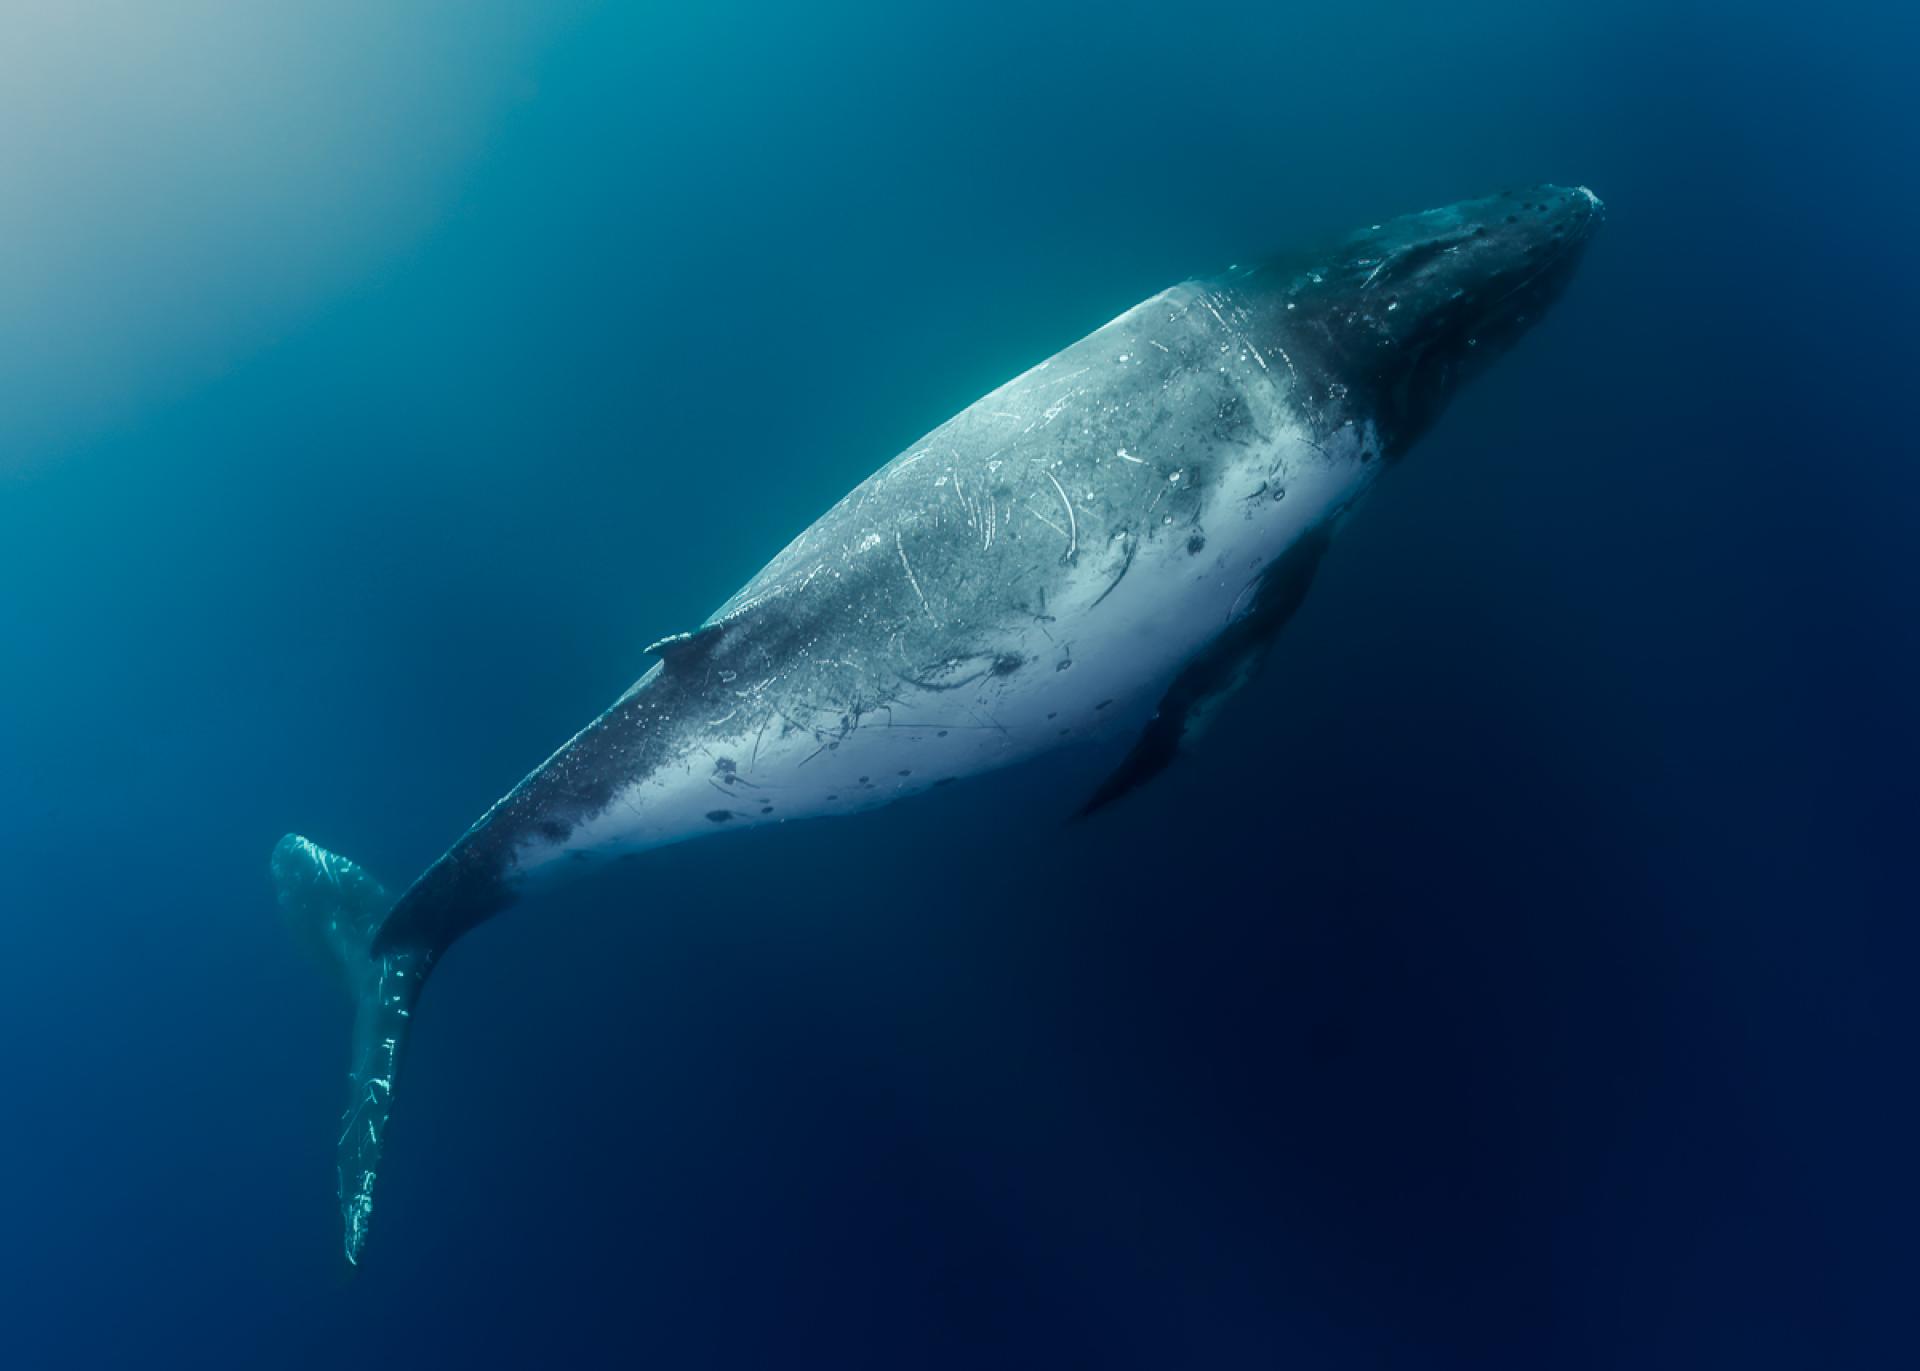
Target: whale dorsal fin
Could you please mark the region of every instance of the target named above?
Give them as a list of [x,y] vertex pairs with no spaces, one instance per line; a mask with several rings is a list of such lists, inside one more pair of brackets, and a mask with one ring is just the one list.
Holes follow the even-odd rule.
[[768,606],[791,593],[792,587],[781,585],[748,597],[737,597],[706,623],[690,631],[669,635],[648,645],[647,651],[659,655],[664,667],[673,672],[700,666],[726,638],[735,632],[754,623]]
[[659,656],[668,670],[678,670],[703,661],[724,635],[729,621],[723,620],[704,625],[694,630],[670,635],[649,644],[646,650]]

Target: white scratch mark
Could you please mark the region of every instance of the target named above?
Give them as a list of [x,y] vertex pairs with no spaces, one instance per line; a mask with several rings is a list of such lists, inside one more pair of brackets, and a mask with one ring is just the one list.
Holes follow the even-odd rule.
[[1263,370],[1269,370],[1268,365],[1259,351],[1247,336],[1234,329],[1221,315],[1210,300],[1203,297],[1203,302],[1224,330],[1239,340],[1248,350]]
[[1069,536],[1067,530],[1062,528],[1030,505],[1025,506],[1032,516],[1038,519],[1059,534],[1065,539]]
[[895,530],[896,548],[905,573],[929,619],[938,627],[940,622],[933,612],[909,562],[899,531]]
[[1069,519],[1069,548],[1066,556],[1070,561],[1077,553],[1077,520],[1071,500],[1060,483],[1051,471],[1043,472],[1053,485],[1066,508]]
[[1063,413],[1080,393],[1078,388],[1057,400],[1045,410],[1040,418],[1029,423],[1022,433],[1030,433],[1037,427],[1045,427],[1049,425]]

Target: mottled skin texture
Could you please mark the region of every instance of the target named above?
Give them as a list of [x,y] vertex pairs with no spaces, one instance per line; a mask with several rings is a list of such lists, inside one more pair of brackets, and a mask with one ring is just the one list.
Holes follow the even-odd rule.
[[1526,326],[1564,279],[1596,213],[1587,193],[1543,188],[1374,225],[1307,269],[1241,271],[1165,291],[966,409],[881,468],[800,535],[699,630],[659,644],[663,662],[490,811],[402,899],[379,936],[379,946],[440,948],[535,884],[603,857],[757,823],[855,811],[1032,758],[1059,746],[1120,734],[1141,739],[1134,756],[1093,798],[1105,801],[1164,766],[1192,714],[1241,681],[1304,590],[1329,532],[1382,466],[1415,439],[1459,382]]

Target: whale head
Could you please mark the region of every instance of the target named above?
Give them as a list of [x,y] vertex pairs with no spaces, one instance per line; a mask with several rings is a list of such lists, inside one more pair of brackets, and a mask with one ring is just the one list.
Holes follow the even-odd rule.
[[1371,422],[1386,457],[1400,456],[1429,428],[1458,389],[1539,320],[1569,280],[1602,216],[1601,201],[1588,189],[1540,185],[1396,218],[1360,230],[1301,270],[1258,269],[1258,301],[1248,300],[1270,341],[1283,350],[1299,383],[1299,402],[1317,426],[1330,430],[1350,420]]

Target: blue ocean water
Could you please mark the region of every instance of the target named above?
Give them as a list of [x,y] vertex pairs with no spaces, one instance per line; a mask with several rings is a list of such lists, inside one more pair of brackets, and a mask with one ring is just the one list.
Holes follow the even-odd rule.
[[[0,1290],[7,1366],[861,1366],[1876,1367],[1911,1363],[1916,1183],[1913,824],[1920,811],[1914,373],[1912,18],[1848,7],[1516,4],[653,7],[544,2],[155,7],[27,2],[0,63],[0,860],[0,1009],[12,1202]],[[647,641],[697,623],[790,536],[886,457],[979,394],[1173,280],[1404,211],[1541,179],[1593,185],[1610,219],[1555,315],[1465,395],[1344,531],[1266,677],[1173,773],[1096,822],[946,849],[965,791],[866,819],[662,852],[638,874],[491,922],[449,955],[422,1003],[366,1266],[345,1277],[331,1189],[347,1012],[275,919],[266,852],[293,828],[401,883],[644,668]]]

